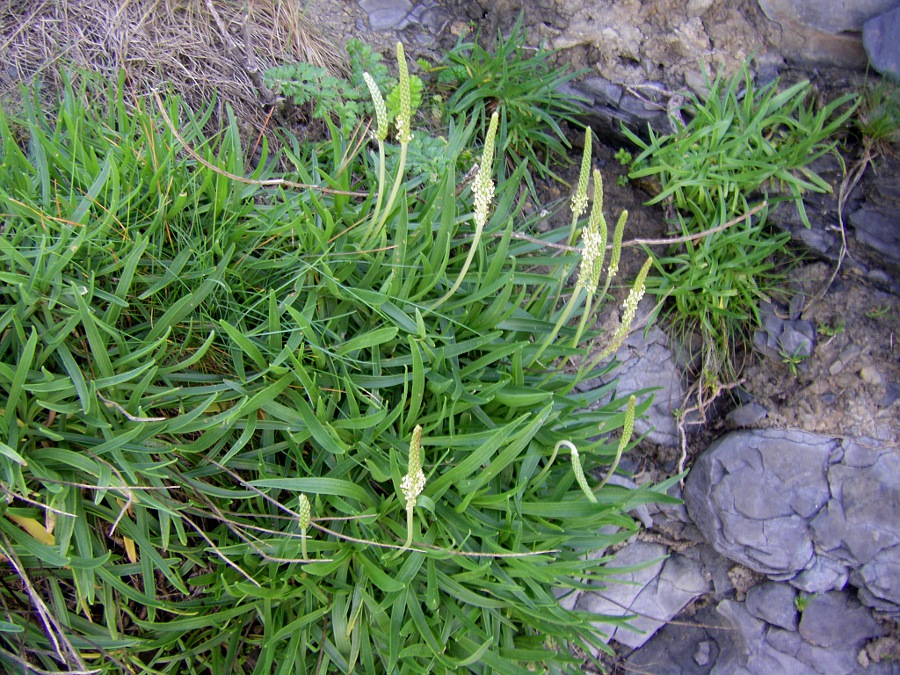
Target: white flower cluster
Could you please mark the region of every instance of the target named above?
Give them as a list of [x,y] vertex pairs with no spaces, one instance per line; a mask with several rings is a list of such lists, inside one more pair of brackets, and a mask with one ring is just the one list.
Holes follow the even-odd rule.
[[496,132],[498,124],[498,115],[496,111],[492,115],[486,137],[479,170],[473,185],[475,213],[475,224],[482,226],[486,223],[488,212],[494,193],[494,184],[492,178],[492,170]]
[[589,294],[593,294],[596,290],[602,270],[603,262],[605,255],[605,241],[598,229],[590,224],[582,231],[582,259],[577,280],[577,284],[585,289]]
[[424,489],[426,482],[426,477],[421,469],[414,474],[406,474],[401,481],[401,489],[406,500],[406,509],[410,510],[414,508],[418,497]]
[[422,469],[421,456],[420,452],[421,442],[422,427],[418,424],[413,431],[412,438],[410,444],[408,464],[408,471],[401,481],[401,490],[406,501],[406,510],[411,511],[414,507],[417,499],[423,490],[426,484],[426,478]]
[[618,332],[621,332],[624,336],[630,329],[636,314],[637,307],[645,292],[645,283],[652,261],[649,257],[642,267],[628,296],[623,304],[624,311],[620,328]]

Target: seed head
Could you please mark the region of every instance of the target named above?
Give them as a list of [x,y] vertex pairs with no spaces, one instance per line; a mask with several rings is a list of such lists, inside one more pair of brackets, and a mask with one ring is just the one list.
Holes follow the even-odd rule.
[[617,274],[620,259],[624,227],[628,217],[628,210],[623,210],[619,217],[614,232],[611,256],[608,273],[611,280]]
[[[571,200],[571,206],[573,214],[576,218],[581,216],[585,211],[587,204],[587,189],[590,172],[591,158],[592,133],[589,126],[585,133],[584,147],[579,175],[579,179],[576,191]],[[595,189],[595,200],[596,198],[596,187]]]
[[407,144],[412,140],[411,125],[411,104],[410,81],[404,49],[402,43],[397,42],[397,52],[399,76],[400,106],[396,121],[397,133],[397,137],[400,143]]
[[375,134],[376,139],[383,142],[387,137],[389,126],[386,105],[382,95],[373,77],[366,71],[363,76],[371,95],[376,114],[376,120],[377,126]]
[[494,193],[494,184],[492,178],[492,170],[496,132],[498,124],[498,115],[496,111],[492,115],[486,136],[479,170],[473,185],[476,224],[483,226],[487,220],[488,212]]
[[426,478],[422,469],[421,454],[421,441],[422,427],[418,424],[413,431],[409,452],[408,467],[407,473],[403,478],[401,482],[401,490],[406,500],[406,510],[412,510],[418,497],[424,489],[426,482]]
[[305,494],[301,494],[299,498],[299,506],[298,510],[299,522],[301,529],[305,532],[309,525],[311,520],[311,510],[309,501]]

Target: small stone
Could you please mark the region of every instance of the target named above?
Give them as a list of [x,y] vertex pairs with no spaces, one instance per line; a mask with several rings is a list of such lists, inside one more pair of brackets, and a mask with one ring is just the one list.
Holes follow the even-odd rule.
[[866,383],[875,386],[879,386],[883,383],[883,378],[876,367],[870,364],[863,367],[859,373],[862,380]]
[[710,663],[711,645],[707,639],[698,644],[693,657],[694,661],[700,666],[705,666]]
[[805,641],[818,647],[830,647],[836,645],[851,645],[866,639],[881,636],[882,629],[869,610],[848,594],[844,592],[831,592],[810,598],[803,612],[799,627],[799,632]]
[[727,421],[737,427],[750,427],[768,416],[768,410],[763,406],[755,401],[746,405],[741,406],[730,412],[726,417]]
[[747,593],[746,604],[747,610],[755,617],[773,625],[792,631],[797,630],[799,619],[799,614],[794,603],[797,593],[795,589],[784,583],[769,582],[752,587]]
[[900,34],[900,8],[896,8],[867,20],[863,27],[863,44],[872,66],[883,75],[900,78],[900,46],[896,37]]

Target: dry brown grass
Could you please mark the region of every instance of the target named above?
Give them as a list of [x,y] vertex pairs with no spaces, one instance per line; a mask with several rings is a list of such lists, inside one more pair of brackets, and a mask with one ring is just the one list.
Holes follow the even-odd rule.
[[19,84],[39,81],[51,96],[59,87],[62,74],[73,67],[113,75],[124,68],[129,86],[138,94],[169,87],[197,111],[216,95],[220,105],[212,122],[217,125],[222,103],[229,103],[247,130],[264,128],[274,99],[262,84],[259,72],[284,62],[305,61],[339,71],[344,60],[341,51],[312,27],[302,0],[34,0],[7,0],[0,5],[0,95],[3,100],[15,99]]

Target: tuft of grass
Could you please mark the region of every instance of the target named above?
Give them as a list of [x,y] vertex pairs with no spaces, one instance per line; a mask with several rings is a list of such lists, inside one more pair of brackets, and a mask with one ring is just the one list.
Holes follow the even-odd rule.
[[552,167],[568,160],[569,143],[561,125],[567,123],[581,127],[578,118],[581,110],[576,101],[560,92],[560,87],[579,76],[583,72],[567,72],[564,68],[552,66],[553,53],[540,48],[532,49],[526,45],[527,37],[521,13],[507,37],[499,33],[492,50],[482,46],[479,34],[469,41],[462,35],[456,46],[449,51],[438,68],[438,85],[453,92],[446,101],[445,116],[450,117],[476,118],[482,134],[486,133],[490,117],[495,110],[499,115],[498,146],[501,156],[509,156],[509,166],[514,167],[523,159],[540,178],[550,177],[565,183]]
[[[625,539],[638,527],[626,512],[646,501],[665,501],[666,484],[631,490],[607,484],[585,496],[570,463],[557,457],[560,444],[578,448],[580,470],[612,472],[631,437],[622,427],[650,404],[647,392],[616,393],[613,385],[584,394],[574,387],[615,364],[569,372],[553,364],[580,355],[598,335],[558,287],[580,255],[544,256],[540,244],[511,237],[519,216],[521,165],[505,180],[495,172],[496,194],[474,223],[473,193],[448,162],[436,181],[408,182],[398,167],[396,198],[376,199],[390,184],[378,157],[333,126],[329,142],[287,147],[294,183],[273,175],[265,139],[256,167],[246,165],[233,115],[214,139],[201,132],[214,106],[194,114],[175,97],[123,104],[123,78],[67,86],[56,111],[43,110],[29,97],[22,119],[0,114],[0,281],[0,552],[5,562],[0,593],[0,661],[5,669],[115,673],[579,672],[572,650],[609,649],[594,633],[591,615],[561,609],[552,591],[606,580],[610,561],[585,555]],[[471,147],[477,121],[449,128],[448,147],[460,155]],[[565,310],[582,328],[558,325],[559,339],[541,344]],[[540,235],[557,242],[569,232]]]
[[628,176],[633,179],[651,177],[659,181],[661,190],[648,204],[670,202],[676,214],[675,229],[683,237],[694,237],[657,259],[658,282],[649,289],[658,295],[672,298],[671,313],[681,334],[699,333],[702,342],[701,371],[714,380],[732,381],[736,376],[735,356],[759,322],[758,305],[783,289],[783,273],[776,266],[774,256],[784,254],[789,233],[776,233],[766,226],[767,211],[781,202],[793,203],[805,225],[810,226],[802,201],[805,192],[830,192],[832,188],[809,167],[811,162],[834,149],[836,133],[845,125],[859,104],[856,95],[845,95],[821,107],[815,99],[809,83],[804,81],[779,91],[777,81],[757,86],[746,66],[730,80],[718,75],[710,85],[710,95],[704,100],[693,98],[685,108],[691,120],[674,134],[659,136],[650,129],[648,142],[623,127],[623,132],[641,149]]

